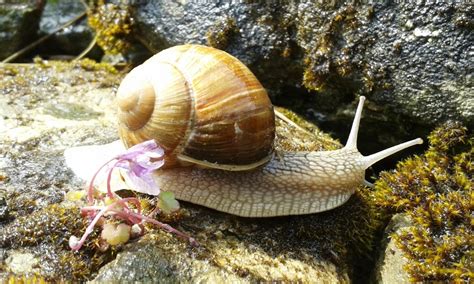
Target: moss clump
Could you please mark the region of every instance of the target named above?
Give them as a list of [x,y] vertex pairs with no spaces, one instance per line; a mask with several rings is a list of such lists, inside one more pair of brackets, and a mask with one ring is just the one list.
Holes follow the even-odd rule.
[[105,3],[105,1],[101,0],[96,4],[98,5],[89,11],[88,18],[89,25],[96,31],[97,44],[103,49],[106,54],[117,54],[126,52],[130,47],[129,36],[132,30],[133,20],[130,14],[129,5],[123,1],[119,2],[120,4]]
[[7,276],[9,277],[4,277],[3,281],[5,281],[2,283],[9,284],[24,284],[29,283],[42,284],[46,284],[50,282],[46,279],[40,276],[35,275],[27,276],[17,276],[12,273]]
[[232,18],[226,18],[225,20],[217,23],[207,31],[206,35],[207,39],[207,44],[212,47],[220,49],[225,49],[229,44],[229,39],[238,33],[238,29],[235,20]]
[[[100,62],[100,63],[88,58],[81,59],[79,60],[75,60],[70,62],[54,61],[45,60],[40,57],[35,57],[34,62],[37,66],[43,69],[56,68],[59,72],[70,71],[72,68],[77,69],[82,69],[86,71],[102,71],[111,74],[118,74],[117,68],[108,63]],[[10,72],[15,72],[14,70]]]
[[78,66],[87,71],[105,71],[112,74],[117,74],[118,72],[111,64],[105,63],[99,63],[93,60],[86,58],[77,61],[72,62],[76,65],[74,66]]
[[[346,77],[351,74],[354,67],[351,61],[351,50],[348,48],[343,48],[339,51],[337,46],[340,39],[337,35],[343,34],[347,30],[354,30],[359,26],[359,21],[356,16],[357,11],[351,6],[341,8],[329,21],[325,29],[317,40],[313,48],[307,52],[304,62],[306,66],[304,73],[303,80],[304,86],[310,90],[320,91],[325,88],[326,84],[331,78],[332,74],[338,74],[341,78]],[[311,31],[304,31],[306,27],[301,27],[300,35],[311,34]]]
[[8,206],[8,216],[7,220],[14,219],[20,216],[29,214],[34,211],[37,207],[36,200],[32,199],[28,197],[25,197],[19,193],[15,192],[10,194],[6,194],[6,198]]
[[74,281],[87,279],[94,272],[99,269],[102,264],[110,260],[115,252],[111,251],[104,253],[98,251],[94,240],[98,240],[98,233],[93,231],[93,237],[85,244],[85,248],[79,252],[72,252],[68,245],[69,237],[73,234],[79,234],[85,230],[86,224],[77,207],[54,204],[45,207],[28,215],[19,217],[10,223],[4,226],[0,232],[0,248],[17,248],[34,247],[34,252],[40,260],[40,269],[44,277],[57,280]]
[[[310,151],[333,150],[343,147],[340,143],[331,138],[328,134],[321,132],[314,124],[310,123],[300,116],[295,113],[284,108],[277,107],[276,110],[285,117],[284,121],[278,114],[276,121],[276,132],[275,149],[278,151]],[[293,123],[287,122],[292,121]]]
[[474,166],[473,162],[474,152],[474,137],[459,123],[450,122],[432,131],[429,137],[430,147],[424,155],[411,158],[399,164],[396,170],[390,173],[383,173],[380,179],[376,184],[376,190],[373,194],[375,201],[389,213],[404,212],[413,220],[413,226],[393,236],[397,243],[409,260],[405,268],[413,281],[429,281],[433,280],[452,281],[468,281],[474,279],[474,242],[472,237],[474,233],[474,223],[472,213],[474,209]]

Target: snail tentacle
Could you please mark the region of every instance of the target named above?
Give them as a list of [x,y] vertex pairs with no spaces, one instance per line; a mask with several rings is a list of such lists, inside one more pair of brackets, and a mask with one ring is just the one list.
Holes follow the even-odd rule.
[[364,156],[362,159],[366,169],[377,162],[383,159],[396,153],[409,147],[423,143],[423,141],[420,137],[415,139],[411,140],[391,147],[387,149],[381,151],[368,156]]
[[348,139],[344,148],[349,149],[357,149],[357,140],[359,128],[363,107],[365,100],[365,96],[360,96],[359,102],[353,122],[350,133]]

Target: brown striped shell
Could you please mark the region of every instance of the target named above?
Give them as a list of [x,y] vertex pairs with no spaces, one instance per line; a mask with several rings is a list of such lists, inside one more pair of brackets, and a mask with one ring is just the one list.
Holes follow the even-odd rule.
[[166,166],[191,163],[217,168],[232,170],[240,170],[251,169],[268,161],[272,150],[275,132],[273,108],[265,90],[249,69],[237,59],[225,52],[209,47],[197,45],[182,45],[167,49],[155,55],[141,65],[133,69],[123,80],[117,92],[119,123],[119,133],[124,144],[128,147],[152,138],[166,150]]

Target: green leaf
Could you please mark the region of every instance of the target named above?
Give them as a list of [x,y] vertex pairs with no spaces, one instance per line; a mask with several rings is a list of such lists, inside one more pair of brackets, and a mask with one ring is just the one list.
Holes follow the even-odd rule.
[[177,200],[176,200],[173,192],[167,191],[162,191],[159,195],[159,200],[158,205],[161,210],[165,213],[170,213],[175,211],[179,209],[179,204]]

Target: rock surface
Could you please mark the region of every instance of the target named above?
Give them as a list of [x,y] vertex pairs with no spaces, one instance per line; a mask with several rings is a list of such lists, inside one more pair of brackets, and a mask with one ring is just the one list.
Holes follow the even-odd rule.
[[35,39],[44,3],[44,1],[24,1],[22,3],[15,1],[12,3],[3,3],[3,0],[0,4],[0,61],[11,55]]
[[[60,203],[64,198],[65,193],[71,190],[82,188],[83,184],[64,165],[63,153],[66,148],[75,145],[108,142],[118,137],[112,123],[116,120],[112,115],[114,109],[112,105],[113,88],[117,84],[119,77],[110,73],[107,69],[88,61],[83,61],[68,65],[63,65],[41,61],[34,65],[18,64],[9,64],[0,66],[0,172],[0,196],[6,202],[0,205],[2,213],[0,221],[0,245],[6,257],[11,257],[18,248],[24,253],[30,253],[39,259],[34,271],[24,271],[22,275],[30,275],[35,272],[49,279],[74,277],[71,270],[61,268],[59,263],[62,257],[72,262],[73,256],[62,253],[56,246],[67,249],[67,232],[73,225],[73,221],[66,225],[52,215],[60,212],[58,207],[51,206]],[[7,278],[11,267],[2,258],[0,277],[2,283]],[[78,217],[79,213],[77,206],[73,211],[67,211],[68,215]]]
[[[66,148],[78,145],[103,144],[117,139],[113,99],[113,93],[122,75],[110,73],[105,66],[86,61],[64,64],[40,61],[33,65],[5,65],[0,67],[1,116],[0,143],[0,193],[5,197],[8,214],[3,216],[0,233],[1,266],[0,279],[11,277],[11,268],[6,260],[18,250],[33,255],[38,262],[32,271],[23,271],[19,276],[35,273],[46,279],[77,281],[94,279],[98,282],[119,280],[144,281],[162,279],[179,282],[259,281],[344,282],[361,276],[356,267],[365,262],[373,240],[370,210],[359,191],[344,205],[334,210],[313,215],[262,219],[240,218],[183,202],[180,214],[162,220],[196,238],[201,245],[195,249],[183,241],[158,229],[150,227],[147,236],[103,253],[97,249],[97,233],[91,235],[87,244],[78,252],[73,254],[67,246],[70,235],[81,235],[87,222],[80,217],[78,204],[65,203],[64,197],[67,192],[80,189],[83,185],[65,166],[63,152]],[[279,121],[279,148],[308,149],[335,148],[338,144],[306,122],[299,123],[310,131],[298,130]]]
[[21,274],[30,273],[34,271],[38,264],[38,259],[31,253],[23,253],[19,251],[13,251],[5,261],[6,265],[10,271],[16,274]]
[[[473,34],[472,5],[462,2],[425,3],[425,4],[384,2],[371,5],[347,4],[340,2],[296,1],[285,4],[259,3],[243,3],[234,5],[210,2],[159,2],[147,1],[135,3],[133,11],[137,35],[151,50],[159,50],[169,46],[186,43],[208,44],[226,50],[247,64],[273,95],[282,94],[289,99],[276,100],[282,102],[289,101],[292,106],[317,120],[327,129],[336,130],[343,129],[337,137],[341,137],[346,130],[341,123],[347,124],[350,119],[347,111],[356,93],[366,95],[372,103],[371,119],[365,122],[368,148],[389,146],[413,137],[426,135],[428,129],[441,122],[451,119],[459,120],[472,128],[474,124]],[[309,90],[316,91],[314,95],[304,96],[308,102],[299,106],[294,103],[294,93],[305,93]]]
[[374,274],[374,279],[375,283],[411,283],[409,275],[402,267],[407,264],[408,260],[404,255],[402,251],[391,237],[391,235],[395,234],[407,227],[412,225],[411,220],[401,213],[393,216],[390,222],[385,229],[384,235],[381,244],[380,254],[376,263]]
[[[264,4],[254,3],[233,5],[235,4],[211,2],[147,1],[138,4],[132,11],[132,15],[135,20],[137,36],[142,37],[142,41],[151,49],[157,51],[170,46],[187,43],[208,44],[217,48],[225,50],[238,58],[252,69],[263,82],[268,82],[265,87],[270,88],[288,83],[293,84],[300,84],[299,79],[294,74],[301,74],[302,69],[298,65],[300,61],[295,61],[291,56],[284,56],[285,49],[290,49],[292,42],[292,31],[285,27],[290,24],[292,15],[287,12],[287,5],[274,4],[268,3]],[[296,73],[292,68],[297,68]]]
[[[47,55],[62,56],[76,56],[86,49],[94,37],[94,33],[87,23],[87,18],[85,16],[74,24],[56,33],[43,44],[40,52],[43,57]],[[50,34],[67,22],[86,12],[84,5],[79,1],[47,1],[41,19],[39,26],[39,33],[42,35]],[[87,55],[90,58],[100,59],[102,53],[98,47],[97,47]]]

